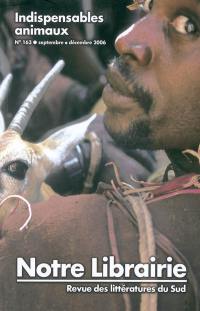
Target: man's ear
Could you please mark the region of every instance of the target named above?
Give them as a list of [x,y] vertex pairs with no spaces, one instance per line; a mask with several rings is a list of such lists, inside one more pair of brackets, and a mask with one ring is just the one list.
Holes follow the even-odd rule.
[[42,161],[43,166],[45,169],[47,175],[48,175],[62,166],[66,158],[74,147],[82,140],[83,140],[88,127],[92,121],[96,118],[96,113],[86,120],[66,127],[59,130],[51,135],[43,141],[38,144],[41,151],[41,157],[39,161]]

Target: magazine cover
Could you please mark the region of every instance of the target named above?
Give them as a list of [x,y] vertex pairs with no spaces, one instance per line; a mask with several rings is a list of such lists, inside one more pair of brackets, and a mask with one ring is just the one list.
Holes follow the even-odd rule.
[[200,29],[200,2],[195,0],[0,0],[0,311],[163,311],[199,311],[199,294],[200,264],[199,255],[200,157],[199,138],[200,128],[199,89]]

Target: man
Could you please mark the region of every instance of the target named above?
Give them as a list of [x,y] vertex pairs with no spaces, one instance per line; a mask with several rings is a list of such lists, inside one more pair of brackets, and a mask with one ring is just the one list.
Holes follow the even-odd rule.
[[[109,85],[104,89],[103,96],[108,109],[105,115],[105,123],[109,133],[113,136],[118,143],[133,148],[167,149],[171,155],[178,153],[171,150],[183,150],[187,148],[192,148],[196,149],[199,144],[200,125],[199,121],[200,115],[199,105],[200,91],[198,82],[199,68],[199,56],[197,52],[200,46],[199,35],[199,29],[196,21],[193,17],[197,13],[190,14],[191,8],[195,13],[199,5],[198,1],[191,4],[191,1],[176,1],[169,9],[169,1],[151,1],[147,0],[144,5],[147,15],[119,36],[116,40],[116,48],[120,56],[110,66],[108,72]],[[185,170],[194,170],[189,164],[185,162]],[[184,161],[180,155],[180,162]]]
[[[0,306],[2,311],[47,310],[119,310],[150,310],[199,310],[199,295],[198,287],[200,266],[199,253],[199,230],[199,207],[200,199],[198,185],[198,175],[193,174],[176,179],[160,188],[151,189],[151,201],[146,197],[149,209],[143,204],[138,207],[130,197],[124,198],[128,185],[121,183],[118,178],[118,184],[112,183],[112,187],[103,185],[100,194],[66,197],[54,197],[46,203],[40,203],[32,206],[33,217],[28,229],[22,233],[17,230],[25,218],[25,211],[21,208],[5,220],[1,229],[0,254],[1,261],[0,278]],[[121,144],[133,147],[163,148],[171,150],[181,150],[187,148],[196,148],[199,142],[198,137],[199,128],[198,119],[199,83],[198,79],[199,67],[198,61],[200,52],[199,45],[200,3],[195,0],[178,0],[174,2],[167,0],[145,1],[147,15],[117,38],[116,46],[120,56],[110,67],[108,73],[109,84],[104,91],[104,99],[108,108],[105,117],[105,124],[110,134]],[[156,294],[141,296],[136,292],[130,294],[125,291],[115,294],[106,292],[106,287],[102,285],[102,291],[85,294],[64,293],[62,284],[44,284],[38,283],[16,284],[16,257],[24,257],[29,264],[30,257],[37,257],[37,263],[50,263],[54,258],[66,262],[81,263],[85,266],[87,273],[82,279],[91,277],[90,257],[95,257],[106,260],[106,256],[114,255],[117,262],[136,263],[145,258],[144,253],[156,253],[157,259],[166,262],[166,255],[170,255],[175,262],[184,262],[187,267],[188,288],[185,292],[177,294],[168,293],[159,295],[158,300]],[[195,170],[190,163],[186,169]],[[134,188],[128,188],[129,193],[134,193]],[[81,290],[75,283],[75,290]],[[26,273],[23,278],[29,278]],[[82,289],[85,285],[83,280]]]

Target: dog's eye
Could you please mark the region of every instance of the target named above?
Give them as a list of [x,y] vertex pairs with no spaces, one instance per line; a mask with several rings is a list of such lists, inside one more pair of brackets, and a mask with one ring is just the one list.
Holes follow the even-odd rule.
[[14,161],[8,164],[4,167],[3,166],[3,171],[5,172],[12,177],[19,180],[23,180],[25,177],[26,173],[28,169],[28,165],[22,161],[18,160],[16,161]]
[[189,34],[193,35],[197,33],[198,29],[195,23],[188,17],[183,15],[179,15],[173,20],[171,24],[175,29],[178,32],[182,34]]

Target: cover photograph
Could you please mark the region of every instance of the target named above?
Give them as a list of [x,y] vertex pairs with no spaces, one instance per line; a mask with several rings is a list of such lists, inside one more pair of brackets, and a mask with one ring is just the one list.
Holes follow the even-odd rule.
[[194,0],[0,0],[0,311],[184,311],[199,311],[200,251],[200,213],[200,89],[199,84],[200,62],[200,1]]

